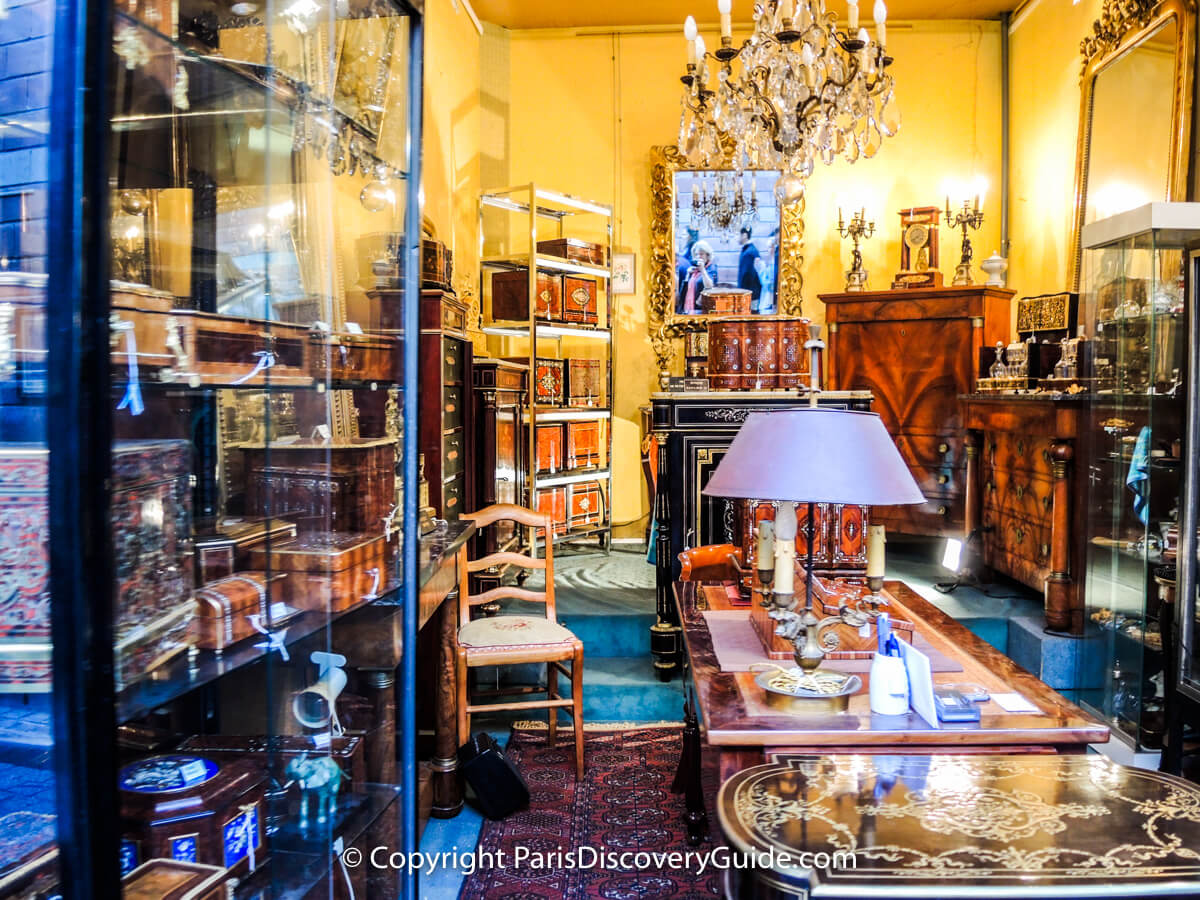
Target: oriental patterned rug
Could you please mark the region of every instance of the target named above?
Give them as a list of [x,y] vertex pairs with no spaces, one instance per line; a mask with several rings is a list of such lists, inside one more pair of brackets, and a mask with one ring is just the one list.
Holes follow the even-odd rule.
[[[514,730],[506,751],[527,781],[532,796],[529,808],[498,822],[485,822],[476,851],[480,867],[463,881],[461,900],[559,900],[646,900],[719,897],[722,872],[710,865],[701,873],[702,855],[724,846],[710,809],[710,836],[697,848],[687,847],[683,822],[684,796],[670,792],[680,753],[681,727],[629,727],[619,731],[589,731],[585,737],[586,768],[583,782],[575,783],[570,728],[559,728],[559,747],[548,749],[544,726],[539,730]],[[706,797],[715,797],[719,782],[715,760],[706,760],[703,773]]]

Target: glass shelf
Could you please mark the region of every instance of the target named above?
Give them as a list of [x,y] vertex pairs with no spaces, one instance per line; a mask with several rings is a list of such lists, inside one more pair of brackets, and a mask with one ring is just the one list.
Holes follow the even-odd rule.
[[[598,341],[606,343],[611,343],[611,333],[609,329],[589,326],[576,326],[545,323],[537,323],[533,330],[537,337],[558,340],[565,338],[574,338]],[[530,326],[521,323],[497,321],[481,327],[483,334],[524,339],[528,339],[531,334]]]
[[[535,265],[539,271],[581,275],[592,277],[606,282],[611,274],[609,269],[595,265],[577,262],[558,257],[539,254],[535,256]],[[489,256],[480,260],[481,267],[513,271],[528,269],[529,254],[515,254],[502,256]]]

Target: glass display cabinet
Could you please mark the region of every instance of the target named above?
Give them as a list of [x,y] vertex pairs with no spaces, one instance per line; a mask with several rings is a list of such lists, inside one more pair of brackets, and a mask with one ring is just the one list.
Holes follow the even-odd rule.
[[1186,349],[1186,327],[1190,305],[1184,270],[1188,247],[1200,241],[1200,205],[1155,203],[1084,226],[1081,292],[1092,349],[1094,371],[1080,461],[1087,466],[1086,574],[1087,626],[1083,703],[1105,719],[1136,751],[1161,749],[1165,730],[1166,672],[1174,611],[1177,551],[1187,409],[1185,401],[1190,378]]
[[[0,897],[220,896],[262,898],[417,896],[411,878],[343,865],[339,851],[356,846],[416,849],[415,691],[397,688],[415,682],[418,558],[416,410],[422,3],[405,0],[306,0],[288,5],[194,0],[117,0],[56,21],[53,4],[21,3],[20,22],[0,21],[0,44],[28,39],[31,21],[47,32],[45,69],[31,76],[47,108],[16,117],[29,133],[1,136],[0,160],[14,164],[13,149],[35,147],[17,185],[10,165],[0,183],[0,471],[4,596],[0,603],[0,793],[13,808],[0,808]],[[0,57],[0,81],[28,73],[13,70],[13,48]]]
[[[1188,383],[1188,408],[1194,412],[1188,419],[1184,446],[1191,449],[1185,455],[1185,466],[1183,515],[1180,530],[1178,576],[1179,606],[1177,614],[1179,649],[1176,668],[1172,673],[1177,693],[1172,699],[1178,702],[1170,733],[1175,752],[1171,754],[1170,769],[1177,772],[1182,759],[1185,720],[1195,724],[1197,707],[1200,703],[1200,605],[1197,600],[1200,589],[1200,456],[1194,448],[1200,447],[1200,415],[1194,414],[1200,407],[1200,384],[1194,379]],[[1200,364],[1200,317],[1193,316],[1188,320],[1187,337],[1189,371],[1195,372]],[[1188,291],[1192,298],[1200,288],[1200,247],[1191,243],[1185,260]],[[1199,209],[1200,204],[1188,204]],[[1200,210],[1195,217],[1200,221]]]

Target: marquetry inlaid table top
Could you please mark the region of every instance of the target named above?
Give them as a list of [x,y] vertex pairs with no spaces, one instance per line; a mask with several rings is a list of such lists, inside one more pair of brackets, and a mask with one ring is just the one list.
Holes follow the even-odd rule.
[[731,748],[790,749],[855,752],[893,747],[954,752],[1083,751],[1087,744],[1107,742],[1109,729],[897,580],[884,583],[893,616],[913,622],[916,630],[935,650],[962,665],[962,671],[933,673],[934,684],[962,682],[979,683],[992,694],[1017,693],[1037,707],[1038,713],[1008,713],[992,699],[981,705],[980,723],[946,724],[935,730],[912,712],[905,716],[881,717],[869,712],[868,674],[862,673],[863,687],[844,713],[788,714],[767,706],[752,673],[723,671],[714,650],[712,637],[703,614],[706,610],[729,609],[723,587],[686,582],[676,583],[675,589],[704,738],[708,746]]
[[[815,756],[780,754],[771,763],[744,770],[727,779],[719,791],[717,807],[723,834],[736,851],[758,854],[762,867],[730,874],[730,896],[839,898],[890,897],[1050,897],[1063,898],[1179,896],[1200,894],[1200,787],[1156,772],[1119,766],[1098,755],[851,755]],[[801,856],[802,851],[830,853],[830,858]]]

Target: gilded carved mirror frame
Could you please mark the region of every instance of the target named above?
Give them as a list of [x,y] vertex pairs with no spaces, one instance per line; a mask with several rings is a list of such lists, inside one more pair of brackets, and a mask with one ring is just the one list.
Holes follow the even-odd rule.
[[[732,165],[697,167],[689,164],[675,146],[657,146],[651,150],[651,246],[650,252],[647,325],[659,373],[660,384],[665,389],[679,339],[689,332],[705,331],[709,317],[701,315],[679,315],[675,313],[676,244],[675,239],[675,174],[680,171],[718,171],[732,169]],[[786,315],[800,315],[802,307],[803,221],[804,205],[802,201],[780,206],[779,242],[778,311]]]
[[1187,196],[1192,123],[1193,72],[1195,63],[1196,7],[1194,0],[1104,0],[1100,18],[1093,22],[1092,33],[1081,42],[1080,49],[1083,60],[1081,76],[1081,104],[1076,157],[1074,211],[1071,238],[1070,289],[1079,290],[1082,253],[1081,234],[1087,207],[1095,83],[1098,75],[1148,38],[1160,27],[1175,18],[1177,27],[1169,157],[1166,198],[1172,201],[1184,201]]

